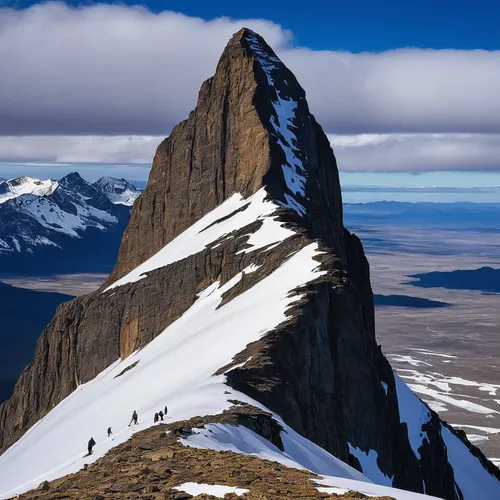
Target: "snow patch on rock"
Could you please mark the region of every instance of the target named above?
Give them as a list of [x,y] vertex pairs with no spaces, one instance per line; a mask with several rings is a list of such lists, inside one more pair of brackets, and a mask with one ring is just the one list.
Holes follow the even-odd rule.
[[195,496],[203,494],[211,495],[220,498],[224,498],[225,494],[233,493],[239,496],[249,491],[248,489],[240,488],[224,485],[215,485],[200,483],[191,482],[187,482],[171,489],[179,491],[185,492],[191,495]]

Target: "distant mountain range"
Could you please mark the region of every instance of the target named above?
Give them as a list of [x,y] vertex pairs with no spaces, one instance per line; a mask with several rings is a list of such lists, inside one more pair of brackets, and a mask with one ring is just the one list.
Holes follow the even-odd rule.
[[43,180],[21,177],[0,182],[0,272],[19,274],[47,274],[53,272],[109,272],[114,263],[123,231],[129,219],[131,206],[141,192],[125,179],[104,177],[93,183],[87,182],[77,173],[72,173],[59,180]]

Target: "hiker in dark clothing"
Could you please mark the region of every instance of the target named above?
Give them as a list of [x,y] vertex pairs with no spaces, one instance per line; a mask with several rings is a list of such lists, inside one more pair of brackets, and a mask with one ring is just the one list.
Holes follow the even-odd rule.
[[131,422],[130,420],[129,427],[132,423],[133,421],[134,425],[137,425],[138,421],[138,416],[135,410],[134,411],[132,415]]
[[110,426],[107,431],[108,438],[109,437],[112,435],[112,430]]
[[91,455],[93,450],[93,445],[94,447],[96,443],[94,439],[91,437],[88,443],[88,454]]
[[158,414],[160,418],[161,421],[163,421],[163,417],[164,415],[163,411],[160,410]]
[[157,423],[159,419],[159,414],[157,413],[155,413],[154,418],[154,423]]

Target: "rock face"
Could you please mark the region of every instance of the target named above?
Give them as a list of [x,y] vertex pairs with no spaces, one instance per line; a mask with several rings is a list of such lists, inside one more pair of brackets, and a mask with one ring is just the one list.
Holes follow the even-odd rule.
[[[196,109],[190,113],[189,118],[175,127],[170,136],[161,143],[157,150],[147,186],[132,213],[131,220],[124,234],[117,264],[107,283],[111,283],[136,267],[154,254],[204,215],[235,193],[248,197],[264,185],[272,198],[303,215],[312,237],[322,237],[327,244],[340,246],[343,236],[341,194],[335,159],[326,136],[309,112],[304,92],[293,75],[281,62],[263,40],[247,31],[241,31],[232,38],[219,61],[215,75],[201,86]],[[291,149],[290,158],[284,158],[283,142]],[[277,100],[281,104],[276,109],[271,103]],[[314,168],[321,163],[323,169]],[[308,197],[305,197],[306,182]]]
[[[227,373],[227,383],[277,413],[289,426],[346,462],[362,470],[364,457],[372,457],[382,476],[394,486],[453,500],[464,499],[448,457],[441,420],[398,382],[376,342],[373,306],[368,264],[359,239],[343,228],[340,186],[335,159],[325,134],[309,112],[303,89],[262,38],[245,28],[231,39],[220,60],[214,77],[202,84],[196,108],[157,149],[147,187],[133,207],[130,223],[124,234],[116,267],[101,290],[63,305],[40,338],[34,360],[20,376],[13,397],[0,407],[0,446],[3,451],[80,384],[90,380],[115,361],[146,345],[192,306],[201,290],[218,281],[223,284],[253,265],[256,271],[246,274],[224,297],[222,307],[280,268],[289,256],[315,242],[322,252],[316,258],[323,274],[294,292],[301,295],[282,324],[235,355],[232,364],[220,368],[219,373]],[[263,188],[269,201],[281,207],[273,215],[293,234],[277,244],[265,246],[265,251],[247,253],[251,238],[269,222],[263,216],[185,256],[142,273],[146,279],[120,280],[237,192],[247,199]],[[485,474],[500,477],[498,470],[460,434],[460,446],[471,448]],[[421,411],[418,429],[406,414],[409,401]],[[252,210],[250,202],[212,224]]]

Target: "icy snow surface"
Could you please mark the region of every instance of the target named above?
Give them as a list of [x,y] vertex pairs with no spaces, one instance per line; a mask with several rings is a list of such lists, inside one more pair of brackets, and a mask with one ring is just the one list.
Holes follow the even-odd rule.
[[416,458],[420,460],[421,456],[418,450],[422,445],[424,440],[427,439],[427,433],[421,429],[423,425],[430,421],[431,417],[430,412],[423,402],[419,399],[401,379],[397,374],[394,374],[400,415],[400,421],[407,424],[409,442]]
[[[284,452],[257,434],[245,427],[225,424],[208,424],[205,429],[194,429],[195,433],[181,440],[184,445],[199,448],[248,454],[264,459],[275,461],[289,467],[307,469],[318,474],[324,478],[315,480],[320,492],[340,494],[350,490],[359,491],[370,496],[388,496],[397,500],[431,500],[437,498],[372,483],[367,477],[292,430],[278,416],[274,415],[277,421],[283,426],[284,430],[281,434],[284,447]],[[257,403],[252,402],[257,406],[262,406]]]
[[349,452],[357,458],[361,466],[364,475],[374,482],[380,484],[390,486],[392,485],[392,479],[384,474],[380,469],[377,463],[378,453],[374,450],[370,450],[365,453],[361,449],[354,447],[349,443]]
[[[282,149],[285,155],[285,163],[281,166],[287,187],[294,195],[299,194],[305,198],[306,171],[301,160],[298,156],[298,149],[294,146],[297,142],[297,138],[292,129],[294,127],[295,111],[298,104],[294,100],[283,98],[280,94],[280,90],[275,87],[275,83],[272,75],[272,70],[278,69],[278,66],[281,62],[277,57],[273,56],[262,49],[256,37],[249,35],[248,40],[250,45],[256,54],[261,66],[266,74],[269,86],[274,88],[276,92],[276,100],[272,102],[276,116],[271,116],[271,123],[274,129],[278,144]],[[282,205],[294,210],[298,214],[302,216],[306,211],[303,205],[294,198],[288,194],[284,194],[287,202]]]
[[313,481],[320,486],[317,490],[329,493],[337,493],[323,490],[327,488],[340,488],[344,490],[352,490],[360,492],[368,496],[385,496],[399,500],[436,500],[436,497],[420,494],[385,486],[339,477],[323,476],[323,479],[317,479]]
[[[245,199],[239,194],[235,194],[215,209],[203,217],[153,256],[145,262],[107,288],[103,293],[116,287],[145,278],[148,272],[166,266],[203,250],[209,245],[225,235],[246,226],[257,220],[263,220],[263,226],[250,237],[249,243],[254,246],[244,251],[249,252],[281,241],[294,234],[291,230],[286,229],[271,216],[277,207],[273,202],[266,200],[266,192],[263,188],[249,198]],[[220,222],[216,222],[228,216],[238,210],[232,216]]]
[[344,488],[332,487],[317,487],[317,490],[322,493],[341,495],[342,495],[348,492],[349,490]]
[[[212,377],[213,373],[226,364],[249,344],[285,320],[288,307],[299,299],[297,295],[289,296],[290,291],[322,274],[317,268],[319,264],[314,258],[318,253],[316,242],[296,252],[273,273],[219,309],[223,294],[241,280],[241,273],[220,287],[217,282],[201,292],[198,299],[188,311],[145,347],[122,361],[117,361],[91,381],[81,386],[35,425],[14,445],[0,457],[0,497],[4,498],[37,486],[40,482],[78,471],[83,465],[105,454],[110,448],[127,440],[133,432],[153,425],[153,414],[168,403],[169,416],[176,420],[188,419],[197,415],[218,414],[229,406],[225,393],[224,377]],[[84,458],[87,443],[91,436],[97,441],[92,457]],[[133,427],[127,427],[133,410],[138,410],[140,425]],[[138,361],[134,368],[117,377],[125,368]],[[106,438],[106,428],[113,427],[113,437]],[[238,394],[238,400],[249,400],[244,395]],[[256,266],[250,266],[244,272],[252,272]]]
[[[276,420],[281,424],[284,430],[281,434],[284,448],[284,452],[262,437],[245,427],[225,424],[208,424],[205,429],[194,429],[194,434],[180,440],[184,445],[196,448],[207,449],[218,451],[229,451],[251,455],[264,459],[275,461],[292,468],[306,468],[318,474],[335,475],[358,480],[371,482],[364,475],[297,433],[283,422],[279,417],[275,416]],[[254,402],[256,406],[260,405]]]
[[477,458],[473,456],[467,448],[447,427],[441,425],[441,432],[447,449],[448,459],[454,471],[455,476],[455,480],[461,491],[465,500],[478,500],[481,498],[491,500],[500,498],[500,488],[498,480],[484,469]]
[[240,497],[244,493],[246,493],[250,490],[246,489],[223,485],[213,485],[200,483],[188,482],[173,488],[171,488],[180,491],[185,492],[194,496],[202,494],[206,494],[218,497],[219,498],[224,498],[225,494],[229,493],[233,493]]

